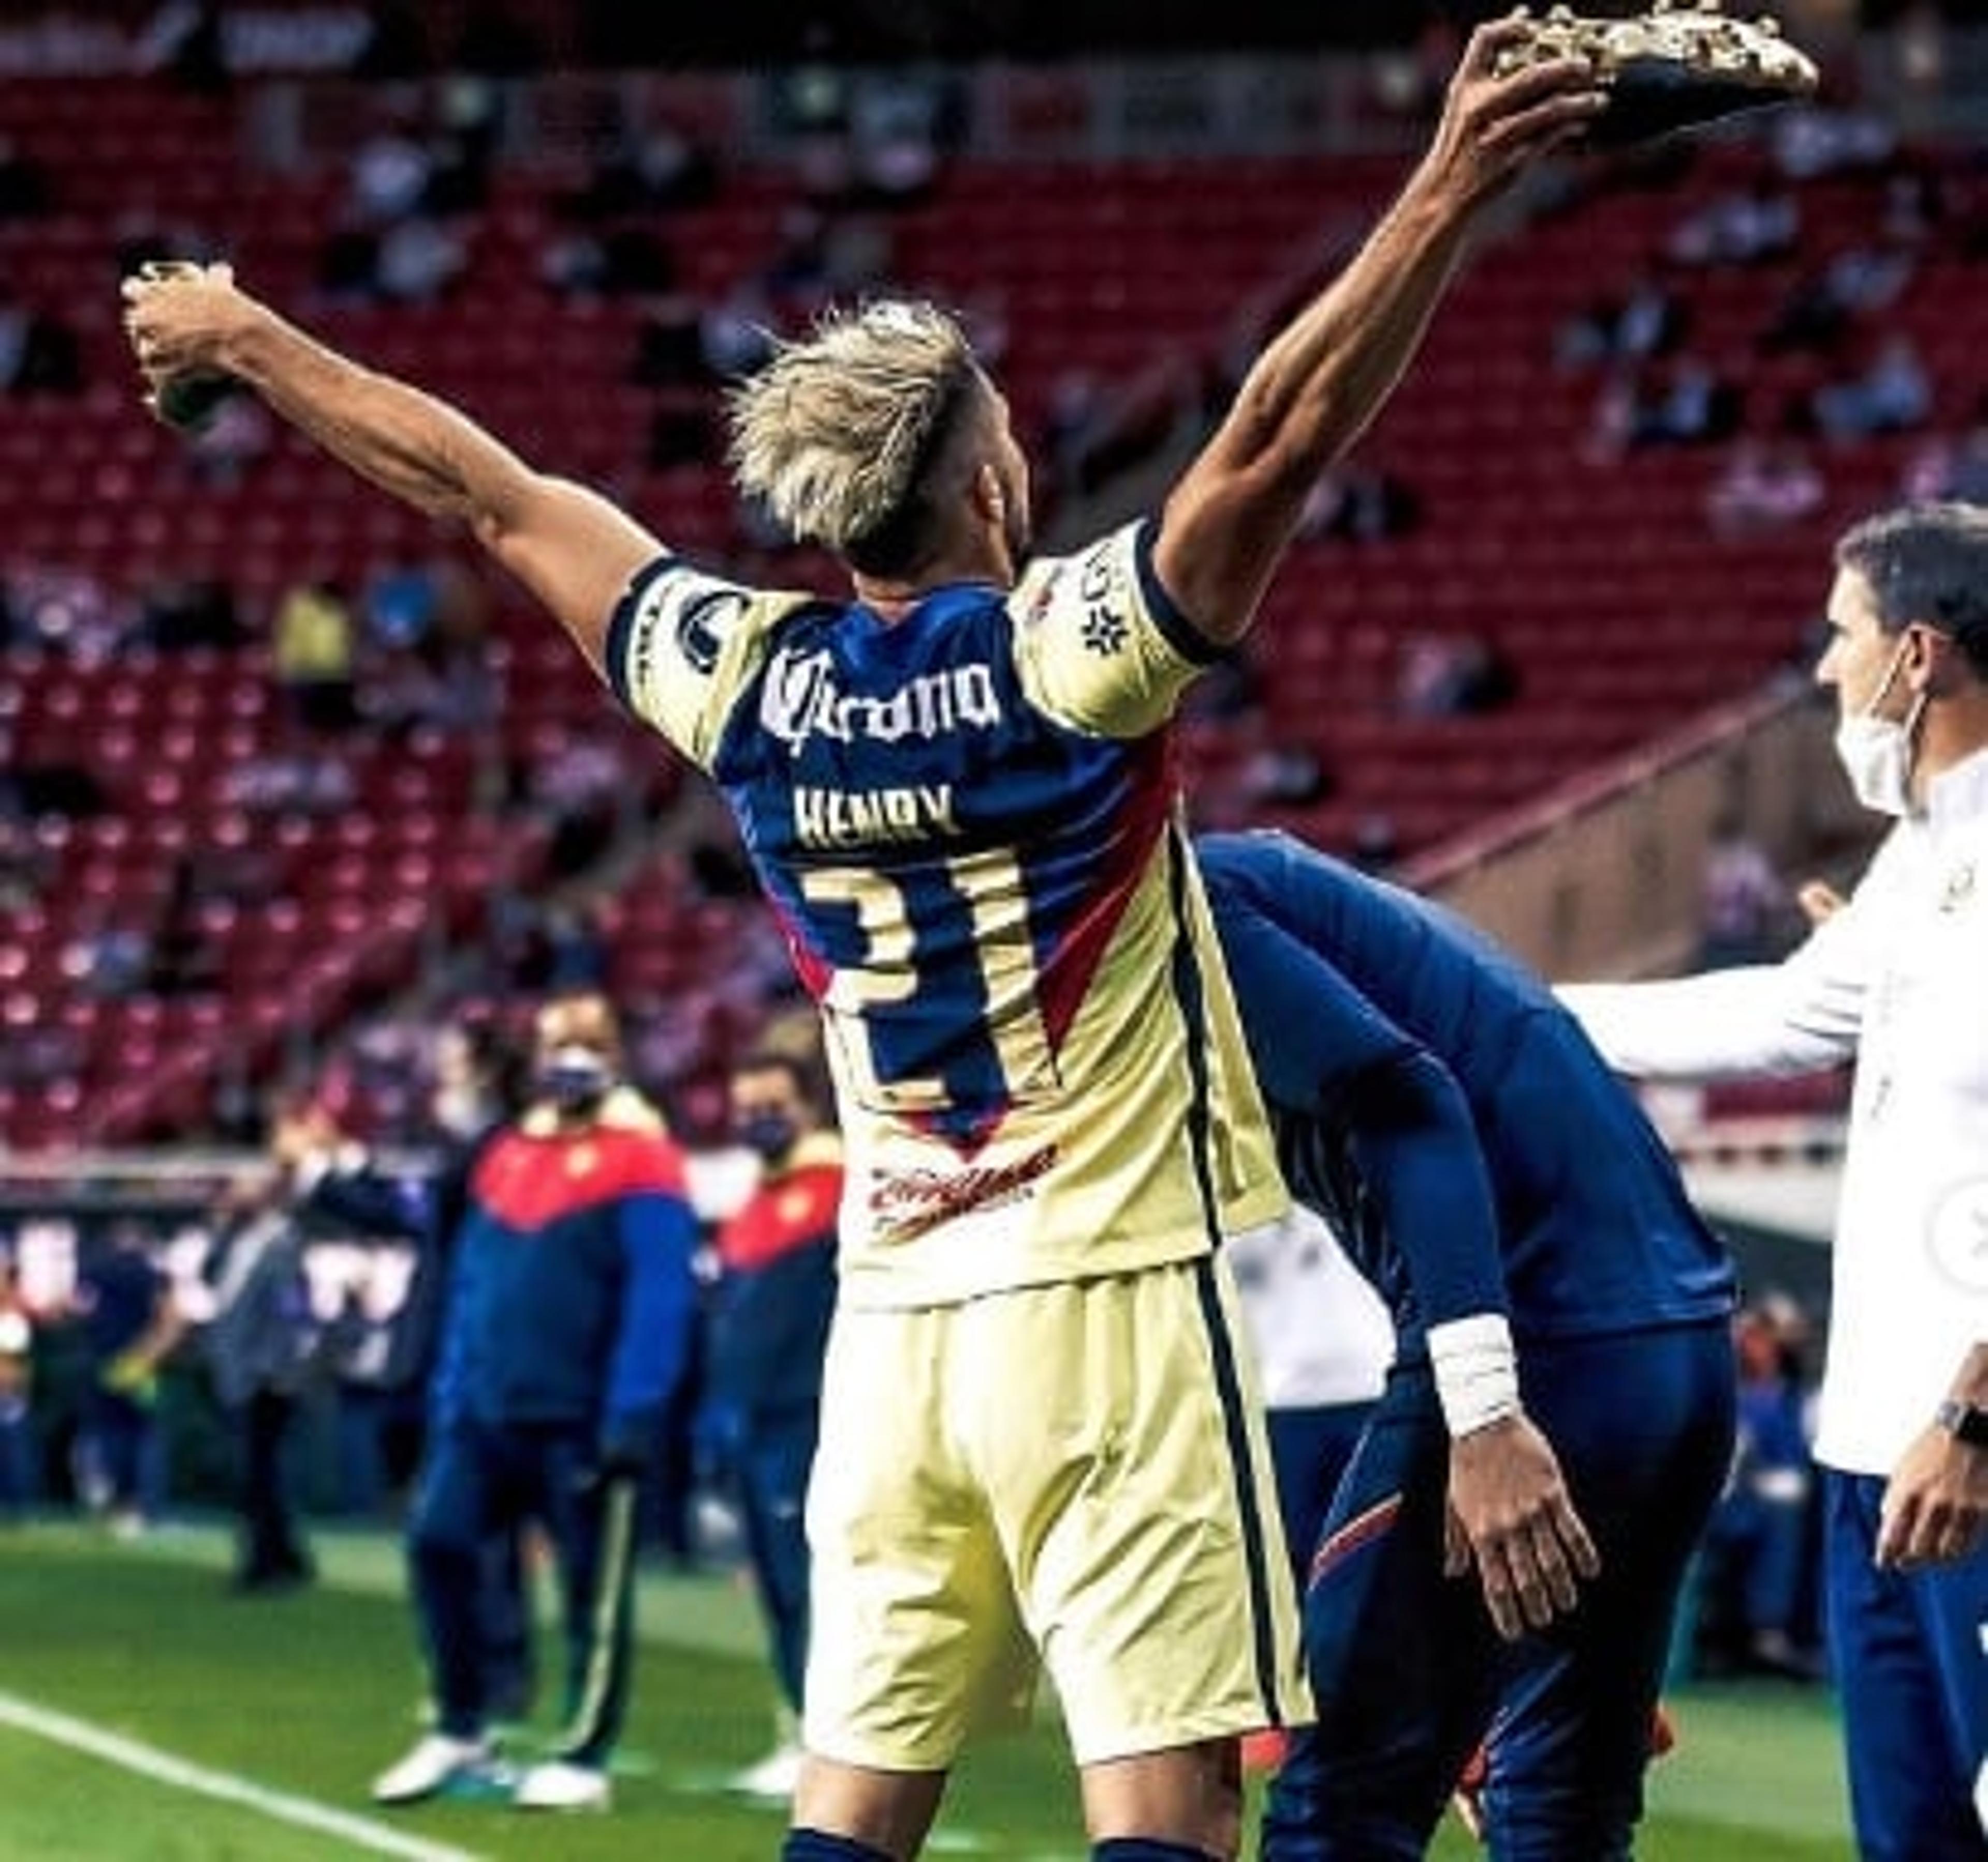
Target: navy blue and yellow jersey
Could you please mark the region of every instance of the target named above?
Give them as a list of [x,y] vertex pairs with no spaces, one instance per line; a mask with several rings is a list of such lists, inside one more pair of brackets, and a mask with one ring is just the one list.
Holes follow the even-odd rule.
[[640,573],[612,621],[607,663],[622,699],[720,785],[786,936],[799,976],[820,1005],[848,1156],[842,1225],[843,1295],[854,1303],[909,1306],[1158,1264],[1204,1252],[1219,1234],[1276,1217],[1286,1204],[1179,812],[1169,723],[1181,692],[1212,655],[1153,577],[1146,525],[1132,524],[1077,556],[1036,563],[1012,591],[978,582],[943,586],[889,621],[862,605],[745,589],[665,556]]
[[638,1433],[657,1420],[688,1366],[697,1298],[691,1264],[698,1235],[680,1152],[655,1129],[597,1123],[581,1130],[547,1132],[517,1125],[498,1132],[477,1156],[454,1252],[433,1407],[439,1429],[465,1417],[491,1425],[587,1425],[609,1440]]
[[[1735,1281],[1727,1251],[1692,1208],[1668,1149],[1579,1027],[1539,979],[1452,912],[1276,834],[1206,836],[1198,844],[1251,1051],[1278,1132],[1280,1154],[1294,1193],[1333,1218],[1353,1257],[1388,1299],[1408,1351],[1425,1325],[1484,1311],[1504,1312],[1520,1339],[1595,1335],[1716,1318],[1731,1309]],[[1382,1220],[1375,1164],[1392,1174]],[[1473,1140],[1474,1160],[1439,1137]]]

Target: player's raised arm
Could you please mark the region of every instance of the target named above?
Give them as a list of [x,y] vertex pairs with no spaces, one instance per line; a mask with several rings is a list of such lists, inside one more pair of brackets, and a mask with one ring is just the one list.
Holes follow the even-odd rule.
[[496,560],[517,576],[562,623],[598,671],[610,617],[632,573],[663,547],[642,526],[587,487],[535,470],[459,411],[417,388],[363,367],[315,340],[236,285],[228,266],[173,265],[151,268],[124,283],[125,326],[156,413],[167,389],[206,374],[225,374],[255,391],[272,409],[343,462],[401,500],[431,515],[464,523]]
[[1201,631],[1218,643],[1236,641],[1246,630],[1317,474],[1352,444],[1392,388],[1416,347],[1480,212],[1524,167],[1591,123],[1606,102],[1590,64],[1575,57],[1526,66],[1505,76],[1495,73],[1499,56],[1526,36],[1523,24],[1505,19],[1478,29],[1453,76],[1434,140],[1397,201],[1344,271],[1269,345],[1249,370],[1224,421],[1168,497],[1155,559],[1161,582]]

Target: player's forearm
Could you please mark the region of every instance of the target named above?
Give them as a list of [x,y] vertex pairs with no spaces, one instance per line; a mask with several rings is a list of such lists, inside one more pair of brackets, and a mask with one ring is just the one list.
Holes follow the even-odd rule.
[[1638,1078],[1689,1081],[1793,1075],[1824,1069],[1851,1057],[1857,1029],[1854,1014],[1813,990],[1784,963],[1646,983],[1559,985],[1555,993],[1614,1071]]
[[431,515],[484,528],[502,522],[508,486],[523,469],[505,448],[462,414],[424,391],[367,369],[340,355],[265,307],[262,306],[221,340],[217,361],[227,372],[253,388],[272,409],[347,466],[398,499]]

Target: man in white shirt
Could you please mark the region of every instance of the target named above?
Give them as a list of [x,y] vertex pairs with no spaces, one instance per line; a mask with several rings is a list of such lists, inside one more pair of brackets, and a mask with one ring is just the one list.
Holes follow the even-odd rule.
[[1656,983],[1566,987],[1562,995],[1617,1068],[1639,1076],[1709,1078],[1810,1071],[1854,1058],[1855,1078],[1836,1236],[1832,1320],[1817,1446],[1827,1481],[1828,1627],[1841,1694],[1854,1819],[1861,1855],[1887,1862],[1982,1857],[1988,1791],[1988,509],[1937,503],[1904,507],[1859,523],[1838,541],[1819,682],[1838,692],[1838,750],[1860,801],[1898,821],[1849,901],[1783,962]]

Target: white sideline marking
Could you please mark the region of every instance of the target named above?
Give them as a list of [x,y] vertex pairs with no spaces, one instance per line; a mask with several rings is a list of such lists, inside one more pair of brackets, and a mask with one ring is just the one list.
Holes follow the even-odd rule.
[[83,1753],[171,1786],[242,1806],[277,1821],[340,1837],[375,1854],[404,1858],[409,1862],[482,1862],[471,1851],[407,1835],[377,1822],[257,1785],[245,1778],[201,1766],[0,1691],[0,1724]]

